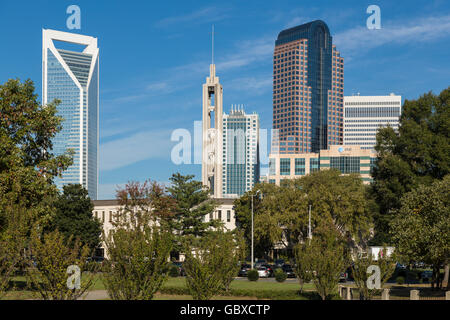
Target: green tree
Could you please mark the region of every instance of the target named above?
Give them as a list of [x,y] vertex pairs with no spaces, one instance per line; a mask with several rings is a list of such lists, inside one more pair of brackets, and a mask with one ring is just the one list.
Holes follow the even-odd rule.
[[318,293],[323,300],[330,299],[336,292],[337,285],[340,277],[340,273],[344,271],[348,261],[348,254],[344,240],[340,233],[335,228],[335,226],[325,223],[318,227],[311,240],[302,244],[301,258],[305,265],[305,270],[311,271],[312,279]]
[[51,153],[52,145],[52,140],[61,129],[62,118],[57,116],[56,106],[59,102],[55,101],[45,106],[39,104],[33,83],[30,79],[22,83],[18,80],[10,80],[0,86],[0,240],[8,241],[9,247],[13,252],[8,253],[8,257],[16,256],[20,258],[8,261],[17,261],[17,266],[25,267],[23,251],[28,247],[31,230],[35,224],[44,226],[50,221],[55,212],[53,202],[58,193],[57,189],[53,183],[53,179],[69,166],[72,162],[71,156],[73,152],[69,150],[66,154],[57,157]]
[[112,223],[114,228],[109,234],[104,235],[107,255],[108,258],[103,275],[105,286],[111,299],[118,300],[151,300],[167,278],[168,274],[168,260],[172,245],[172,232],[159,223],[160,217],[171,214],[171,202],[169,197],[163,192],[163,188],[155,182],[147,181],[143,184],[133,182],[126,185],[125,189],[118,191],[117,196],[119,201],[120,209]]
[[[267,250],[279,243],[292,250],[297,243],[305,241],[308,235],[309,205],[311,205],[311,222],[313,230],[320,222],[325,221],[333,225],[346,239],[351,246],[363,246],[370,237],[370,229],[372,225],[372,202],[367,200],[367,188],[362,182],[359,176],[355,174],[342,176],[338,170],[322,170],[300,178],[287,181],[281,187],[265,183],[256,186],[252,192],[254,195],[258,189],[263,195],[263,199],[254,198],[254,228],[256,244],[261,245]],[[250,229],[251,210],[250,209],[250,192],[235,201],[237,221],[240,227],[243,226],[246,234],[251,234]]]
[[[245,238],[247,248],[250,248],[251,244],[251,196],[256,194],[259,190],[258,196],[253,196],[254,216],[254,248],[256,256],[262,257],[268,254],[273,247],[275,242],[281,238],[280,231],[275,221],[278,217],[278,215],[274,217],[271,212],[267,213],[263,208],[263,197],[271,197],[275,198],[279,193],[279,187],[273,184],[257,184],[251,191],[247,192],[234,201],[235,214],[237,227],[242,230]],[[263,222],[263,224],[256,223],[256,220]],[[257,218],[261,215],[261,219]]]
[[404,195],[401,199],[401,206],[390,225],[391,229],[391,235],[397,251],[405,262],[422,261],[433,266],[433,287],[438,288],[442,285],[439,278],[439,274],[440,264],[449,264],[450,250],[450,175],[448,175],[442,180],[437,180],[429,186],[425,185],[421,185],[416,189]]
[[[37,232],[33,231],[31,236],[30,247],[33,257],[33,264],[30,264],[26,274],[28,285],[31,290],[35,289],[38,296],[45,300],[75,300],[83,295],[93,284],[94,274],[86,272],[87,268],[86,260],[91,252],[87,246],[82,246],[78,240],[73,240],[72,235],[67,241],[61,233],[55,231],[41,235]],[[81,281],[79,289],[75,288],[71,290],[68,286],[68,280],[70,275],[68,271],[69,266],[77,266],[80,270]]]
[[170,179],[171,185],[167,190],[176,203],[175,214],[168,216],[161,222],[166,224],[169,229],[173,230],[175,234],[174,243],[174,250],[179,252],[185,238],[189,238],[192,241],[207,234],[213,228],[217,228],[224,225],[217,220],[205,222],[204,217],[208,214],[214,212],[217,206],[216,201],[210,198],[208,190],[204,188],[201,182],[193,180],[194,175],[188,175],[184,176],[176,172]]
[[313,274],[312,273],[313,270],[309,269],[307,254],[311,253],[307,250],[308,246],[303,243],[300,243],[295,246],[294,252],[295,256],[295,267],[294,271],[299,281],[300,287],[300,293],[304,292],[303,291],[304,283],[309,283],[312,279]]
[[184,267],[186,274],[186,282],[188,289],[194,300],[209,300],[215,295],[219,294],[229,282],[231,270],[237,273],[238,269],[235,259],[231,259],[229,255],[233,253],[233,249],[223,251],[222,247],[226,246],[230,249],[229,243],[230,237],[220,231],[204,235],[193,247],[190,241],[185,241],[185,254],[186,258],[184,263]]
[[50,230],[55,230],[57,229],[68,239],[71,235],[79,239],[83,245],[86,244],[92,251],[99,246],[102,230],[102,226],[99,220],[94,218],[92,212],[94,207],[92,201],[88,195],[88,191],[79,184],[70,184],[63,187],[63,193],[59,195],[55,203],[56,213],[51,222],[48,228]]
[[360,300],[371,300],[375,294],[379,293],[381,291],[377,289],[369,289],[367,286],[367,279],[371,275],[367,273],[368,266],[375,265],[380,268],[380,284],[381,288],[392,275],[395,270],[395,262],[387,253],[387,249],[385,246],[382,251],[381,250],[376,260],[374,259],[372,254],[359,254],[355,255],[354,263],[352,266],[352,274],[356,285],[359,290],[360,296]]
[[450,173],[450,87],[441,92],[438,96],[430,92],[421,96],[416,100],[405,100],[402,110],[398,132],[391,127],[381,128],[377,134],[377,143],[375,147],[377,154],[377,160],[373,172],[374,183],[372,185],[375,198],[380,207],[380,212],[376,217],[375,238],[372,243],[380,245],[392,242],[389,233],[389,221],[393,219],[394,212],[401,207],[401,199],[404,194],[413,190],[420,184],[430,185],[436,179],[440,180],[446,175]]
[[240,264],[245,258],[245,241],[241,231],[237,230],[230,232],[224,232],[221,230],[214,233],[214,241],[220,248],[218,260],[218,264],[216,272],[221,276],[222,282],[222,289],[227,292],[229,292],[231,283],[238,274],[240,268]]

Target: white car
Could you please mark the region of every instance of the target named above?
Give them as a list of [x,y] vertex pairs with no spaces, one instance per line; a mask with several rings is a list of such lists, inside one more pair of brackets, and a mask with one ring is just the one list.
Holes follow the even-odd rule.
[[258,267],[257,269],[259,277],[262,278],[268,278],[269,276],[269,272],[266,267]]

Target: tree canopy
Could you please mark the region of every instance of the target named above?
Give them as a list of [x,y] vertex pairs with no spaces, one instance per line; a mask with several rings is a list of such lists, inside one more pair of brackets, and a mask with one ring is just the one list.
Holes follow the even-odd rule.
[[377,134],[377,143],[375,147],[378,154],[376,165],[373,171],[373,190],[376,200],[380,207],[380,213],[376,220],[376,227],[375,244],[390,243],[389,228],[389,222],[392,218],[393,213],[401,207],[401,199],[404,194],[416,188],[421,184],[430,185],[435,179],[441,179],[450,173],[450,86],[437,95],[430,92],[421,96],[416,100],[405,100],[402,110],[398,132],[391,127],[381,128]]

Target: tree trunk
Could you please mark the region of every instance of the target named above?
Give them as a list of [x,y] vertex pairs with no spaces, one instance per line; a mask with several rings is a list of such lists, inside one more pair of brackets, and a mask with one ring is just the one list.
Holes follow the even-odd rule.
[[450,267],[450,263],[446,263],[445,266],[444,273],[444,277],[442,285],[444,288],[445,286],[447,291],[448,290],[450,289],[449,276]]

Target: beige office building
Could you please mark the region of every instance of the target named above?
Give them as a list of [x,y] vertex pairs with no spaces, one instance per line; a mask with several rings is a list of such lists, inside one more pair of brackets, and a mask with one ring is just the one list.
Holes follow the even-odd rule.
[[340,170],[342,174],[359,173],[362,179],[365,184],[372,182],[370,171],[376,160],[376,153],[372,150],[363,149],[359,146],[331,145],[328,149],[322,150],[318,153],[288,154],[269,154],[269,170],[267,182],[279,185],[286,179],[292,179],[307,175],[315,171],[333,168]]
[[[120,206],[117,200],[93,200],[94,208],[93,213],[94,217],[98,218],[102,224],[103,230],[105,235],[108,236],[110,232],[114,228],[113,223],[116,215],[120,210]],[[233,204],[234,199],[216,199],[219,203],[219,205],[213,213],[209,214],[204,217],[204,221],[207,222],[216,219],[220,220],[224,223],[224,227],[229,231],[234,230],[236,226],[235,212]],[[103,242],[101,245],[101,250],[106,257],[105,244]]]

